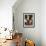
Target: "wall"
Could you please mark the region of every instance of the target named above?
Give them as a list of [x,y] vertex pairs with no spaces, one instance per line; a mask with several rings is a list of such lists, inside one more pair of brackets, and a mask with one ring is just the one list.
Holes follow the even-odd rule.
[[[40,28],[40,22],[39,24],[40,20],[40,16],[41,12],[40,14],[41,8],[41,3],[40,5],[41,1],[39,0],[23,0],[21,1],[22,0],[18,1],[20,3],[15,3],[15,5],[13,7],[14,21],[15,19],[14,25],[15,23],[15,29],[19,31],[17,32],[22,32],[23,34],[24,39],[27,39],[25,38],[30,39],[34,41],[35,41],[36,46],[41,46],[41,35],[40,31],[41,33]],[[35,27],[33,28],[24,28],[23,25],[23,13],[35,13]]]
[[[12,15],[14,15],[12,14],[12,7],[16,1],[16,0],[0,0],[0,32],[1,34],[0,34],[0,38],[5,38],[5,36],[10,35],[9,31],[6,32],[5,31],[3,31],[4,29],[3,28],[5,27],[8,28],[10,30],[12,29]],[[2,30],[1,27],[3,27]],[[1,33],[2,32],[2,33]]]
[[41,24],[41,34],[42,46],[46,46],[46,0],[42,0],[41,3],[41,18],[40,16],[41,20],[40,19],[41,23],[40,21]]
[[12,29],[12,8],[13,4],[17,1],[15,0],[0,0],[0,27],[7,27],[8,29]]

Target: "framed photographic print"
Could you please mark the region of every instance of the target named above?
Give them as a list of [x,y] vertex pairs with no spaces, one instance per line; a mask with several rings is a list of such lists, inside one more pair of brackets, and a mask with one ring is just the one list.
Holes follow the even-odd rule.
[[34,28],[35,26],[35,13],[23,13],[23,26],[25,27]]

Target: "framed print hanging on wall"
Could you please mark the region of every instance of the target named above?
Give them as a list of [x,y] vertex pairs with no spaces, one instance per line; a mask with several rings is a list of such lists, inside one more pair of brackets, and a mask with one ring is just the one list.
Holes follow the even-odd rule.
[[32,28],[36,27],[35,26],[35,13],[23,13],[23,27]]

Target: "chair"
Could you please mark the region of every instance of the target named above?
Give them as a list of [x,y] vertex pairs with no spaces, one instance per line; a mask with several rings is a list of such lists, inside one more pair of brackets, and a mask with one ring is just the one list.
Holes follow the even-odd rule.
[[15,33],[15,38],[16,46],[22,46],[22,33]]
[[26,40],[25,42],[25,46],[35,46],[35,43],[31,40]]

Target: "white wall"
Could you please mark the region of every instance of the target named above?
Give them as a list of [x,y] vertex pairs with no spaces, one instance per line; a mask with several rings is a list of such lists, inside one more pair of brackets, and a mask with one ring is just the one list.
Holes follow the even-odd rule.
[[0,0],[0,27],[6,27],[10,29],[12,28],[12,8],[13,4],[17,1],[15,0]]
[[42,42],[42,46],[46,46],[46,0],[42,0],[41,3],[41,23],[40,21],[41,25],[41,36],[42,40],[41,38]]
[[[22,32],[23,33],[23,37],[26,38],[30,39],[35,41],[36,46],[41,46],[41,35],[40,31],[41,33],[40,28],[40,22],[39,24],[40,20],[40,16],[41,12],[40,14],[41,8],[41,1],[39,0],[22,0],[22,3],[21,0],[19,2],[18,0],[19,4],[17,3],[13,6],[14,19],[15,20],[14,25],[15,23],[15,29],[19,30],[18,31],[18,32]],[[35,28],[24,28],[23,25],[23,13],[35,13]],[[17,6],[16,7],[16,5],[17,5]]]

